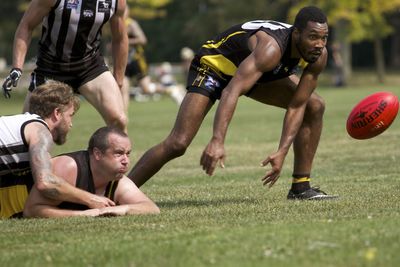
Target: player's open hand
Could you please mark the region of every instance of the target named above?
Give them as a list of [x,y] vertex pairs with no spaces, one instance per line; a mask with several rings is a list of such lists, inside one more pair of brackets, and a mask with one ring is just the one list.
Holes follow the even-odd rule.
[[285,157],[285,154],[279,152],[279,151],[277,152],[272,154],[265,159],[261,164],[261,166],[265,166],[269,164],[271,165],[271,170],[267,172],[265,176],[263,178],[262,177],[263,185],[267,185],[270,187],[269,188],[273,186],[280,176],[280,175]]
[[213,174],[216,167],[218,163],[223,168],[225,168],[224,164],[225,158],[225,153],[224,144],[220,142],[215,141],[211,140],[203,152],[200,160],[200,164],[202,168],[207,174],[211,176]]
[[99,209],[112,206],[115,206],[115,203],[107,197],[94,195],[90,198],[88,205],[89,208],[96,209],[96,208]]

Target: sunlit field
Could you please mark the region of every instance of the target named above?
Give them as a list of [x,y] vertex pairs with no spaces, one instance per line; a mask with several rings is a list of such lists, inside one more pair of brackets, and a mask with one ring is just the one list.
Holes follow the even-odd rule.
[[[263,105],[242,96],[226,139],[226,169],[218,169],[213,177],[205,175],[199,165],[200,155],[211,136],[214,108],[207,117],[197,136],[184,156],[169,163],[141,189],[160,206],[161,215],[95,218],[40,219],[0,220],[0,266],[127,266],[131,267],[166,266],[236,266],[240,267],[269,266],[333,266],[400,266],[400,119],[398,118],[387,131],[375,138],[361,141],[352,139],[346,133],[345,125],[348,113],[361,98],[376,91],[391,91],[400,96],[400,86],[355,86],[344,89],[321,87],[317,91],[326,101],[324,128],[312,175],[312,183],[327,192],[340,195],[340,199],[333,201],[310,202],[288,201],[286,197],[291,181],[293,154],[289,153],[280,179],[270,190],[262,186],[261,178],[267,170],[259,165],[278,146],[284,111],[273,107]],[[178,108],[170,98],[164,97],[159,101],[140,103],[132,101],[129,112],[129,132],[134,148],[131,157],[132,166],[149,147],[161,141],[169,132],[173,124]],[[89,103],[83,101],[66,144],[55,148],[53,154],[86,148],[90,134],[104,123]],[[10,100],[0,98],[0,115],[21,112],[23,96],[14,95]]]

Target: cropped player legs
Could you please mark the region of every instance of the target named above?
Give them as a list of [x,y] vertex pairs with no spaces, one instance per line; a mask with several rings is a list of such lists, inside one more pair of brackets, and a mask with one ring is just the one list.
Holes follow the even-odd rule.
[[212,101],[208,97],[195,93],[187,93],[180,107],[175,124],[171,132],[164,141],[148,150],[139,160],[128,175],[139,188],[142,185],[162,168],[164,164],[173,159],[183,155],[197,133],[205,116],[213,105]]
[[[314,92],[307,104],[303,122],[295,139],[293,144],[294,156],[294,165],[293,174],[310,174],[311,172],[313,160],[318,146],[322,129],[322,122],[325,105],[323,99]],[[279,107],[286,109],[294,92],[295,91],[299,80],[296,76],[292,75],[290,77],[260,85],[259,87],[252,91],[250,97],[262,103]]]
[[107,125],[115,126],[127,132],[127,117],[124,111],[124,106],[121,92],[111,72],[108,71],[103,73],[94,79],[86,83],[79,88],[79,92],[85,97],[87,101],[93,105],[99,112],[101,114]]

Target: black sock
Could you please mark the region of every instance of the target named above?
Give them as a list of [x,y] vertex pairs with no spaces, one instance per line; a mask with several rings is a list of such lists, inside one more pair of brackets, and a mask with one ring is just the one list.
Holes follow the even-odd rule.
[[300,174],[302,175],[292,174],[293,178],[292,182],[291,191],[296,194],[301,193],[311,188],[310,185],[310,175],[308,174]]

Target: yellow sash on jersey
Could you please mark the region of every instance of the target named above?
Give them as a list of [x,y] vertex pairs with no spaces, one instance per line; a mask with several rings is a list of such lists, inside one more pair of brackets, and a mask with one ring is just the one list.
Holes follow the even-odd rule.
[[15,214],[23,211],[26,200],[28,196],[28,193],[26,185],[15,185],[13,186],[0,188],[0,218],[9,218]]

